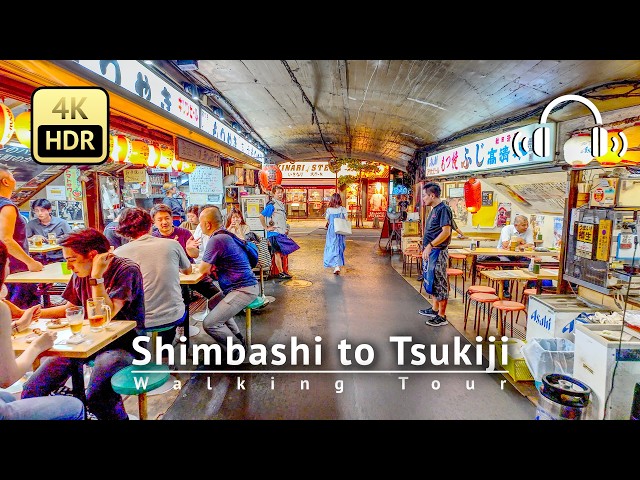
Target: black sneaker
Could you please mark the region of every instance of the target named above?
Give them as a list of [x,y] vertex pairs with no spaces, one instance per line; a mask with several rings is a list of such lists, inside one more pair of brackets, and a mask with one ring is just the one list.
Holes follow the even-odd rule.
[[284,272],[282,272],[276,276],[278,277],[276,278],[283,279],[291,279],[292,277],[292,276]]
[[418,310],[418,313],[424,316],[430,316],[434,317],[438,315],[438,312],[433,309],[434,308],[428,307],[430,308]]
[[435,317],[427,319],[425,322],[426,325],[433,326],[435,327],[447,325],[449,323],[448,322],[445,315],[444,317],[437,315]]

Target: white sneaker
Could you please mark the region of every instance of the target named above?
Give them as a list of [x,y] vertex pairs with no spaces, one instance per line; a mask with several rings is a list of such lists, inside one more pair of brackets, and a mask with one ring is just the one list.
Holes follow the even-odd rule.
[[336,266],[333,273],[338,275],[339,273],[340,275],[340,267],[337,266],[337,268]]

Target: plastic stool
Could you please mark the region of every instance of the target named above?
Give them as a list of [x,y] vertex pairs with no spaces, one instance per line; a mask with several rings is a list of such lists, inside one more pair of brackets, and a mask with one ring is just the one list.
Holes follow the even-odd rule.
[[464,318],[466,319],[469,311],[471,302],[470,295],[474,293],[485,293],[492,294],[496,295],[496,290],[494,287],[482,285],[471,285],[465,292],[463,297],[465,306],[464,311]]
[[[467,256],[463,254],[457,254],[451,253],[453,254],[449,254],[450,266],[452,267],[461,266],[464,272],[464,276],[466,277],[467,273]],[[454,261],[456,261],[456,262],[454,266]],[[458,263],[460,260],[461,264]]]
[[448,279],[453,276],[454,278],[454,298],[457,298],[457,278],[462,276],[462,290],[464,293],[465,287],[465,274],[462,269],[452,268],[447,268],[446,271]]
[[527,288],[523,290],[523,291],[520,298],[520,302],[526,305],[527,305],[528,297],[531,295],[536,295],[537,293],[537,289],[535,288]]
[[262,296],[257,296],[250,304],[245,307],[245,315],[246,345],[248,350],[251,345],[251,313],[252,309],[262,308],[267,302],[266,298]]
[[[469,298],[476,302],[474,318],[474,329],[476,333],[476,336],[479,335],[480,325],[482,318],[478,316],[480,311],[479,307],[481,303],[485,314],[487,314],[487,325],[489,325],[491,320],[490,309],[487,309],[487,304],[491,305],[493,303],[499,300],[499,297],[494,294],[477,292],[479,293],[472,293]],[[466,331],[466,327],[468,319],[468,310],[465,318],[463,327]]]
[[[111,379],[111,386],[116,393],[123,395],[138,395],[138,400],[139,417],[141,421],[147,419],[147,393],[163,385],[170,378],[169,367],[165,365],[150,364],[143,366],[138,366],[130,365],[118,371]],[[154,370],[150,373],[133,373],[134,370]],[[146,379],[146,384],[142,381]]]
[[[513,325],[514,321],[513,314],[514,312],[518,312],[516,316],[516,322],[517,322],[520,312],[525,310],[525,305],[519,302],[504,300],[500,300],[492,303],[492,308],[496,308],[498,311],[498,324],[500,329],[499,333],[504,334],[506,327],[505,323],[506,321],[506,317],[503,318],[502,312],[510,312],[511,314],[510,336],[513,337]],[[485,335],[485,339],[488,332],[489,325],[487,325],[487,332]]]

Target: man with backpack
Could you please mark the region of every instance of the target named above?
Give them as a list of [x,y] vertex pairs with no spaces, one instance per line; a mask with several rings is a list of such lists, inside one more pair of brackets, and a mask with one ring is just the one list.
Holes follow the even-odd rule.
[[[204,330],[221,346],[222,358],[226,358],[227,341],[236,344],[240,344],[246,349],[246,343],[233,317],[255,300],[260,292],[259,283],[252,269],[252,262],[257,260],[257,248],[255,254],[247,248],[254,248],[224,229],[223,224],[222,214],[219,208],[212,206],[202,210],[199,216],[199,223],[203,234],[210,236],[205,249],[199,268],[201,273],[209,273],[215,271],[222,292],[213,297],[209,302],[210,311],[203,321]],[[239,354],[238,350],[234,350],[234,354]]]

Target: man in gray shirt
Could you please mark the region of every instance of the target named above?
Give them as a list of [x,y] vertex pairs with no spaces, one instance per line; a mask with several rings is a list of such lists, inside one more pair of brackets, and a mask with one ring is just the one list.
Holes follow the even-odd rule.
[[[35,200],[32,204],[32,208],[35,218],[27,223],[26,228],[26,234],[29,239],[34,235],[41,235],[47,242],[49,233],[55,233],[57,242],[63,236],[71,232],[69,224],[63,219],[51,215],[52,206],[49,200],[45,198]],[[43,254],[43,263],[49,263],[58,262],[63,260],[63,254],[61,249]]]

